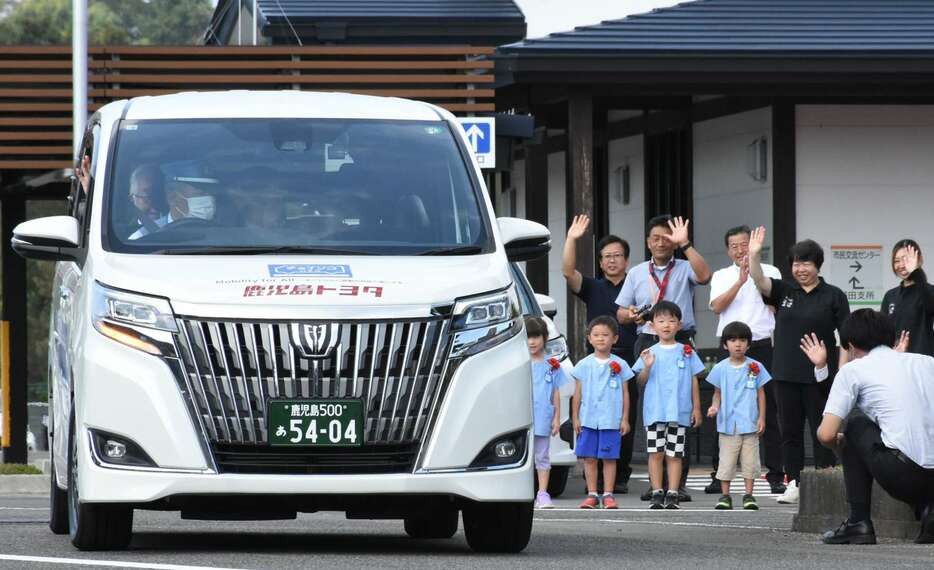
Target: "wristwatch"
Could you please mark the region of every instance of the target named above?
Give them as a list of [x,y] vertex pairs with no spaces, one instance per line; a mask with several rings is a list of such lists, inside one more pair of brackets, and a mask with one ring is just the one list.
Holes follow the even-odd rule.
[[693,247],[691,241],[688,241],[686,244],[682,245],[679,249],[683,252],[692,247]]

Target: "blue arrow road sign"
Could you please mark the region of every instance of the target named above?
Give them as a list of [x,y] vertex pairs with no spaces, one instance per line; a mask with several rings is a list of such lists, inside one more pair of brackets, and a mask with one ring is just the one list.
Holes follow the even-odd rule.
[[466,136],[467,141],[475,155],[480,166],[484,168],[491,168],[495,166],[495,120],[492,118],[457,118]]

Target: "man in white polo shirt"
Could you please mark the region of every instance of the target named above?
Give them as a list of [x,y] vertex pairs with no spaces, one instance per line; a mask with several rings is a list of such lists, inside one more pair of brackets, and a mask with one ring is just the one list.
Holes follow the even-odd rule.
[[[751,328],[753,341],[746,355],[763,364],[770,372],[773,360],[772,334],[775,326],[775,319],[772,311],[765,303],[753,280],[749,279],[749,273],[747,256],[751,229],[745,225],[728,229],[724,238],[727,253],[733,262],[730,266],[717,270],[711,280],[709,305],[712,311],[720,316],[716,334],[719,339],[725,326],[734,321],[742,322]],[[766,427],[763,437],[764,464],[768,470],[766,476],[773,493],[780,494],[785,492],[780,431],[777,416],[777,408],[773,386],[766,384]],[[722,486],[715,476],[718,464],[717,435],[714,431],[713,466],[712,481],[704,491],[709,494],[719,494]],[[770,278],[781,279],[780,271],[772,265],[762,264],[764,274]],[[721,345],[718,361],[728,356]]]
[[[892,347],[896,340],[895,325],[889,317],[871,309],[861,309],[848,316],[840,328],[840,344],[848,350],[849,362],[839,369],[829,394],[817,435],[822,444],[838,452],[843,468],[849,516],[837,529],[824,533],[823,542],[830,544],[874,544],[876,540],[870,514],[872,484],[874,480],[892,497],[913,506],[922,524],[916,543],[934,544],[934,399],[934,359],[926,355],[897,352]],[[816,379],[826,378],[826,348],[816,338],[802,340],[802,348],[817,368]],[[848,416],[846,429],[840,434],[842,423]],[[849,415],[857,407],[862,415]]]

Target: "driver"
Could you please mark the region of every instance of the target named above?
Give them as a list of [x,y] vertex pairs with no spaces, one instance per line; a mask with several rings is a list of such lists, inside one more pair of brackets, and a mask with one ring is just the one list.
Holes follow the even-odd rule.
[[[213,220],[216,212],[216,202],[215,197],[197,186],[184,182],[176,180],[167,185],[167,193],[169,208],[168,214],[156,220],[155,224],[160,228],[187,218],[206,220]],[[128,239],[135,240],[152,233],[144,226],[132,234]]]
[[129,198],[132,205],[134,218],[132,229],[145,229],[146,234],[156,231],[164,225],[165,212],[167,208],[162,184],[163,180],[162,174],[158,167],[152,164],[145,164],[135,168],[130,177],[129,190]]

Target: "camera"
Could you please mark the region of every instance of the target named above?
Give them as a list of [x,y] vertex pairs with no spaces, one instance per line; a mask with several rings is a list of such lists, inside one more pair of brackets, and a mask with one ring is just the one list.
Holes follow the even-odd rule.
[[644,304],[636,309],[636,318],[644,320],[648,317],[652,310],[653,306],[652,304]]

